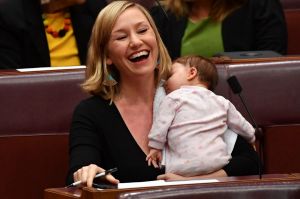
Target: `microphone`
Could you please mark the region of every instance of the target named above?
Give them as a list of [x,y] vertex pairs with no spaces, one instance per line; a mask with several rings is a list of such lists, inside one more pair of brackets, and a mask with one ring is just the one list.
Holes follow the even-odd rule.
[[230,87],[234,94],[238,94],[239,97],[246,111],[250,118],[253,125],[254,125],[256,138],[258,138],[259,142],[259,159],[258,164],[259,174],[260,180],[262,177],[262,170],[260,162],[263,162],[261,158],[262,157],[263,139],[263,130],[258,126],[248,108],[241,94],[242,90],[242,88],[237,78],[233,75],[227,79],[227,81]]

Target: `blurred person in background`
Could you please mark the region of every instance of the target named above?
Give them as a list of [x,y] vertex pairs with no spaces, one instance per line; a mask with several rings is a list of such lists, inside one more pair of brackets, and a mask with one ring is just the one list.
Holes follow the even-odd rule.
[[286,54],[287,48],[287,30],[283,10],[279,0],[163,0],[162,2],[164,10],[158,6],[152,7],[152,15],[155,20],[164,42],[172,58],[173,59],[186,55],[199,55],[209,57],[221,52],[246,51],[251,51],[270,50],[282,54]]
[[85,64],[88,43],[93,25],[99,11],[107,4],[105,0],[1,0],[0,5],[0,69],[30,68],[35,67],[64,66],[68,66],[81,65]]

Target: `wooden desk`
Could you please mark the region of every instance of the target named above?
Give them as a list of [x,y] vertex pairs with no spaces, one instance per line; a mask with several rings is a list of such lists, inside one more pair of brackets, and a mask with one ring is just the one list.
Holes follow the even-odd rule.
[[[44,195],[44,199],[72,199],[70,198],[77,199],[111,199],[118,198],[119,194],[132,192],[152,190],[157,190],[163,188],[159,187],[128,189],[114,189],[98,190],[94,188],[86,188],[86,187],[82,189],[78,188],[53,188],[45,189]],[[283,182],[281,183],[291,182],[300,183],[300,174],[268,174],[263,176],[260,180],[258,176],[229,177],[223,178],[217,178],[218,182],[210,183],[206,183],[187,185],[178,185],[163,187],[165,188],[174,188],[178,187],[183,188],[193,187],[200,188],[206,188],[221,187],[231,185],[235,186],[250,185],[256,185],[265,184],[273,182]]]

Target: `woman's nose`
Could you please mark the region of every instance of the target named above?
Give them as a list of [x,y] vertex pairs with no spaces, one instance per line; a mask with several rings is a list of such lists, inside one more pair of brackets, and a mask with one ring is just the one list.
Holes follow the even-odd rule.
[[130,38],[130,45],[129,43],[130,47],[135,48],[141,46],[142,42],[142,40],[137,36],[138,35],[132,34]]

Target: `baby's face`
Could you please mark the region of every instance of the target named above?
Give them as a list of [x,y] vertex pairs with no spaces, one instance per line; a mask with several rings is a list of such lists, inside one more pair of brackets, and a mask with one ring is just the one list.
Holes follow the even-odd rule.
[[179,63],[174,63],[172,66],[171,74],[170,76],[165,83],[165,88],[167,93],[169,93],[175,90],[180,88],[181,86],[185,85],[189,85],[189,83],[187,80],[188,73],[189,71],[189,67],[185,67],[185,66]]

